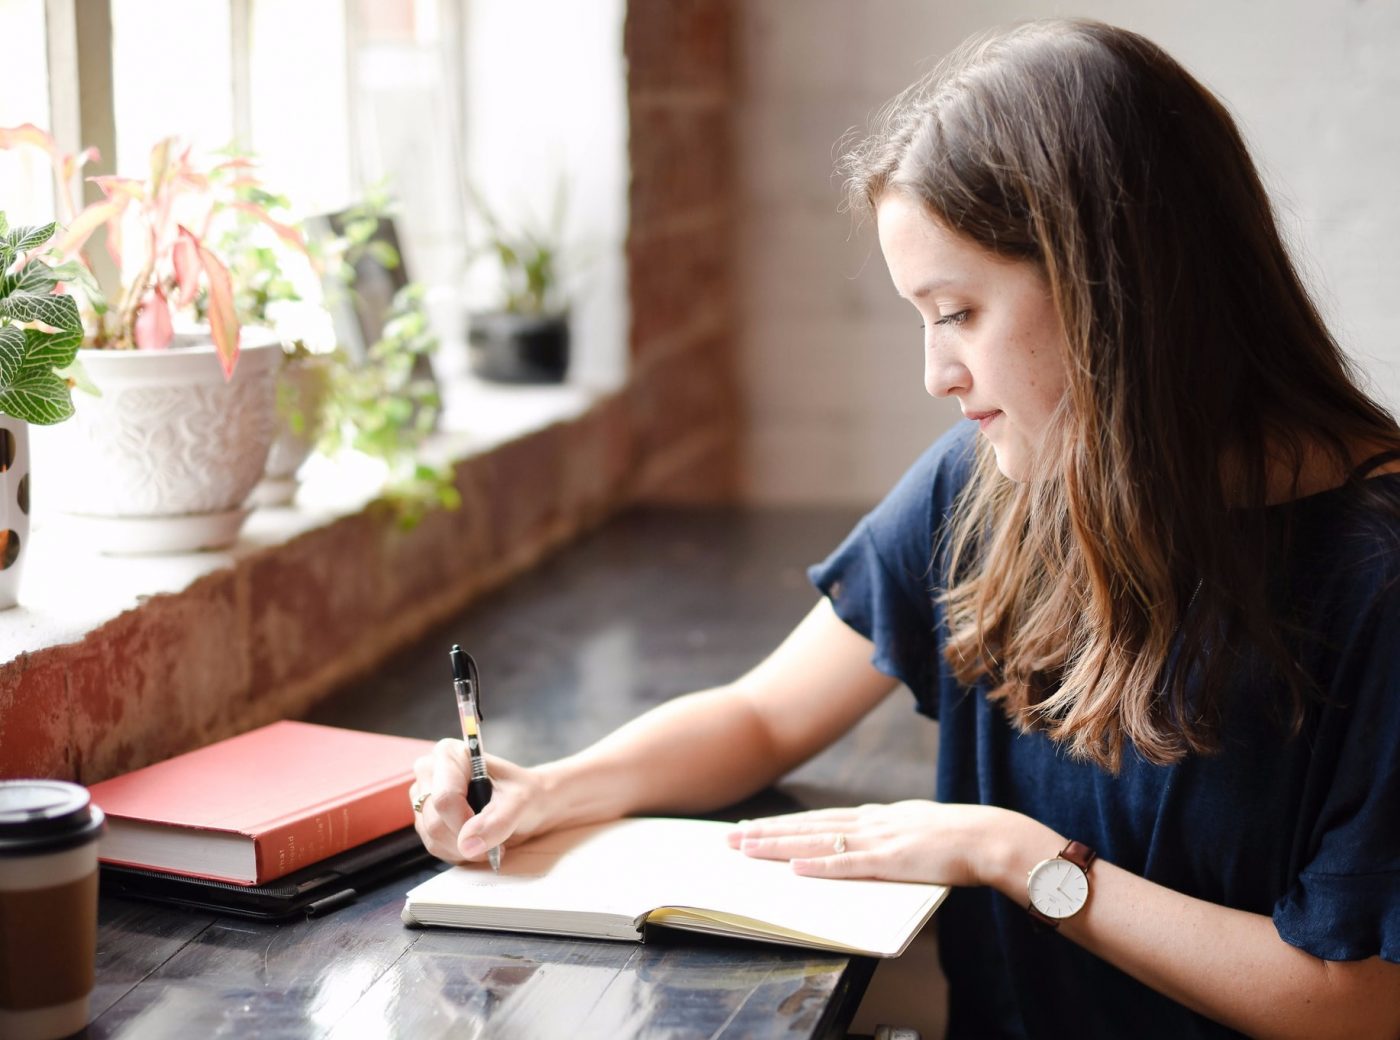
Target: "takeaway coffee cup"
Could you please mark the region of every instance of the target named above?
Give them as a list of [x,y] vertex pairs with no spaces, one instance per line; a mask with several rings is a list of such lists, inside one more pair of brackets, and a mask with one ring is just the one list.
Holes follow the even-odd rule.
[[104,813],[90,802],[87,790],[79,785],[51,780],[0,780],[0,1036],[10,1040],[53,1040],[82,1030],[87,1022],[95,963],[98,879],[97,842],[103,830]]

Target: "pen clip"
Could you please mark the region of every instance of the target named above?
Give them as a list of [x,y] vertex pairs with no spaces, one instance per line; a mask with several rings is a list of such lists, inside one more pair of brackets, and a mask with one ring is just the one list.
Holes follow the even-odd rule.
[[467,682],[470,695],[469,700],[478,722],[484,717],[481,708],[480,682],[477,666],[472,656],[455,643],[450,652],[454,681]]

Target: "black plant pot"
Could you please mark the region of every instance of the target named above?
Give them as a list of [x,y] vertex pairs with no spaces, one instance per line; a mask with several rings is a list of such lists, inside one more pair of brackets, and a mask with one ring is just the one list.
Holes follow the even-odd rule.
[[469,317],[468,349],[471,372],[484,380],[509,383],[559,383],[565,378],[569,360],[569,325],[567,316],[531,316],[502,312],[473,313]]

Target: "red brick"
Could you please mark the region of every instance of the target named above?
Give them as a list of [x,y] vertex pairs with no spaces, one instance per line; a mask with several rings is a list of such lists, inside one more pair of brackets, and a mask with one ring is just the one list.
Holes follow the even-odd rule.
[[711,336],[682,351],[660,358],[637,375],[628,388],[632,419],[639,440],[645,444],[648,455],[669,451],[691,436],[700,433],[737,437],[740,418],[736,387],[733,382],[731,353],[727,342],[722,336]]
[[[734,502],[738,493],[736,445],[734,439],[702,440],[698,437],[694,439],[697,450],[693,453],[682,451],[677,454],[677,460],[669,471],[662,470],[654,464],[646,486],[639,495],[639,500],[651,504],[678,505],[711,505]],[[672,460],[656,460],[660,463],[668,463]]]
[[68,662],[62,648],[18,657],[0,672],[0,778],[37,777],[72,780],[78,775],[72,743],[67,676]]
[[638,447],[633,431],[627,401],[619,394],[598,403],[588,414],[571,424],[565,445],[562,499],[565,512],[577,519],[582,527],[592,526],[617,508],[630,494],[630,484],[637,465]]
[[731,203],[733,187],[732,137],[729,110],[723,106],[667,105],[631,105],[629,153],[632,169],[629,193],[631,225],[638,228],[699,209],[722,207]]
[[454,601],[465,604],[479,585],[490,560],[491,544],[489,529],[488,497],[485,488],[487,471],[477,458],[456,466],[455,484],[462,503],[454,510],[435,508],[429,510],[413,528],[405,529],[399,524],[387,524],[381,535],[385,585],[383,605],[386,613],[417,609],[426,603]]
[[384,524],[393,522],[385,510],[377,509],[338,520],[273,549],[247,562],[252,671],[251,692],[254,697],[316,672],[323,656],[371,635],[381,619],[384,565],[380,533]]
[[247,627],[234,573],[220,572],[202,578],[181,594],[151,597],[140,609],[127,612],[94,632],[67,654],[73,740],[80,778],[89,783],[205,744],[242,729],[250,672],[247,650]]
[[492,567],[510,572],[523,563],[537,558],[556,538],[556,532],[568,521],[562,516],[564,439],[567,435],[567,424],[556,424],[503,445],[489,456],[490,476],[488,485]]
[[734,64],[734,18],[732,4],[727,0],[634,0],[628,7],[624,31],[624,49],[628,62],[630,84],[633,90],[660,88],[723,89],[730,81]]
[[654,346],[671,342],[675,336],[702,327],[730,327],[733,323],[733,306],[730,281],[731,241],[726,224],[704,224],[654,236],[634,236],[628,244],[633,314],[631,337],[632,355],[635,361],[648,354]]

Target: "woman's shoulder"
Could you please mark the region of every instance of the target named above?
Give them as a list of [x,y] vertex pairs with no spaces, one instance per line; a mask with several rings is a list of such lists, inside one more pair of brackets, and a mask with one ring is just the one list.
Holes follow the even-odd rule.
[[1292,548],[1296,566],[1313,572],[1310,577],[1321,584],[1340,579],[1350,586],[1380,590],[1400,582],[1400,472],[1359,480],[1296,502],[1290,516],[1296,534]]
[[939,513],[948,511],[970,479],[976,464],[977,426],[969,421],[960,421],[941,436],[911,465],[886,497],[885,502],[917,508],[926,514],[930,508]]
[[838,549],[814,574],[825,574],[841,561],[862,560],[907,584],[912,597],[925,601],[935,550],[961,490],[968,483],[975,463],[976,427],[964,421],[951,428],[918,457],[884,498],[862,518]]

